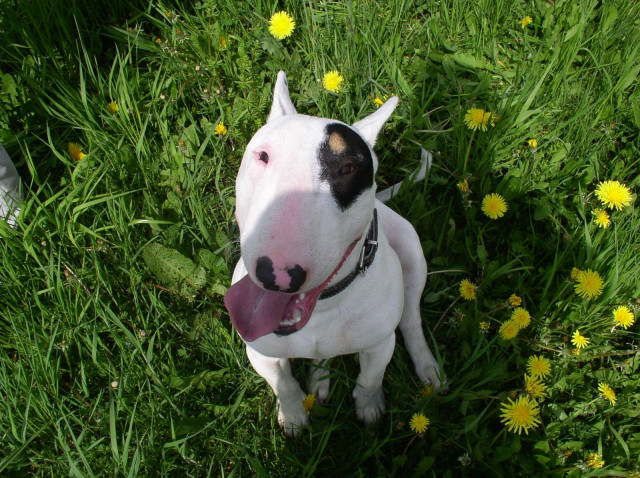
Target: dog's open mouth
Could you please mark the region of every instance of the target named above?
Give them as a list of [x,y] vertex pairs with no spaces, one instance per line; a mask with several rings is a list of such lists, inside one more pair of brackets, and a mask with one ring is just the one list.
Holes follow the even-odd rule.
[[245,341],[251,342],[272,332],[281,335],[288,335],[303,328],[307,323],[323,290],[338,272],[356,244],[357,240],[347,250],[340,263],[324,282],[315,288],[300,294],[294,294],[265,290],[257,286],[248,275],[230,287],[224,297],[225,306],[229,312],[233,325]]

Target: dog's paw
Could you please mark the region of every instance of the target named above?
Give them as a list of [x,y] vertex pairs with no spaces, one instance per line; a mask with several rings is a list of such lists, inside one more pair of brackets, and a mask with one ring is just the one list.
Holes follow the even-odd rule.
[[375,422],[381,417],[385,410],[384,395],[382,389],[380,388],[372,392],[365,391],[362,387],[357,386],[353,393],[353,396],[355,400],[356,412],[357,418],[362,421],[367,425],[369,425]]
[[447,381],[446,374],[441,380],[439,368],[437,366],[429,365],[425,365],[422,369],[418,371],[418,375],[421,382],[425,385],[432,385],[434,390],[438,391],[440,393],[444,393],[448,392],[449,388]]
[[329,374],[328,370],[312,366],[311,374],[309,380],[309,385],[310,393],[314,393],[319,403],[324,403],[327,398],[329,393],[330,383]]
[[305,397],[304,393],[301,392],[299,399],[282,400],[278,399],[278,423],[284,430],[288,437],[297,437],[302,430],[302,426],[309,424],[309,418],[307,413],[303,406],[303,401]]

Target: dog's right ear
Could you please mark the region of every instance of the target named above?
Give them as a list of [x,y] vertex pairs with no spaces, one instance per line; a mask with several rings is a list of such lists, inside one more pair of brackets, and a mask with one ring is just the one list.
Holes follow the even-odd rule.
[[297,113],[290,98],[287,83],[286,75],[283,71],[279,71],[276,82],[273,101],[269,117],[268,122],[285,115],[293,114]]

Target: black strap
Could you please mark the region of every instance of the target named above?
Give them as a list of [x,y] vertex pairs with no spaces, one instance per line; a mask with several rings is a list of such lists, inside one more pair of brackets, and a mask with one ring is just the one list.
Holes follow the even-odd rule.
[[378,232],[377,211],[374,207],[372,222],[363,246],[358,263],[353,271],[336,284],[325,288],[321,294],[319,300],[327,299],[336,295],[348,287],[356,278],[359,274],[364,273],[373,262],[378,246]]

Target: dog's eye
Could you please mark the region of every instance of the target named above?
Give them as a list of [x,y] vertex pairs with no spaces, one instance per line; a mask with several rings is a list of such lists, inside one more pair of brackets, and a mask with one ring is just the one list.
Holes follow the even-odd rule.
[[356,168],[355,167],[355,166],[351,164],[348,164],[344,165],[339,169],[338,174],[339,176],[343,176],[348,175],[354,172]]
[[269,156],[267,152],[263,151],[262,150],[259,154],[258,159],[266,164],[269,162]]

